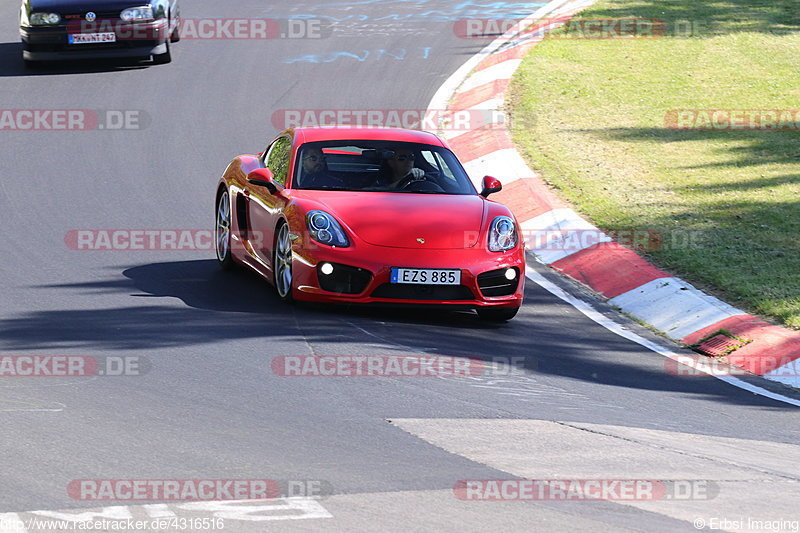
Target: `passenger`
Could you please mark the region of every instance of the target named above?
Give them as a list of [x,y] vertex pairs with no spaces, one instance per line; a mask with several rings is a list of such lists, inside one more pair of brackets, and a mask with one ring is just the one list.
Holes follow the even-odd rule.
[[302,173],[300,182],[302,187],[306,189],[323,188],[340,188],[345,186],[342,179],[330,173],[327,166],[326,157],[320,148],[310,148],[302,151]]

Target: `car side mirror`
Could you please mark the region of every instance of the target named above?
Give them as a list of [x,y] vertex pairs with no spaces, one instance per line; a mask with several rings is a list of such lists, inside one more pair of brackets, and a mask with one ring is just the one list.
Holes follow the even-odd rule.
[[246,178],[247,182],[253,185],[267,188],[271,194],[275,194],[278,189],[274,181],[272,172],[266,168],[258,168],[250,173]]
[[498,192],[502,190],[502,186],[501,182],[497,179],[488,175],[483,178],[483,189],[480,194],[482,196],[485,198],[494,193]]

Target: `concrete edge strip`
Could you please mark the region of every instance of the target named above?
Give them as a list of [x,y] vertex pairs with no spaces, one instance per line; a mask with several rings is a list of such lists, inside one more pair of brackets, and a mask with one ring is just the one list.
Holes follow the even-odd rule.
[[[551,266],[596,290],[600,288],[613,294],[609,302],[628,314],[654,327],[674,340],[685,343],[700,331],[719,331],[730,318],[749,316],[745,312],[706,294],[680,279],[662,272],[648,264],[640,256],[621,246],[605,249],[597,246],[614,240],[567,208],[550,206],[549,212],[519,221],[524,233],[529,233],[525,240],[540,262]],[[519,39],[520,31],[512,29],[471,58],[439,88],[429,104],[429,109],[448,109],[454,95],[470,92],[510,79],[522,61],[513,56],[480,68],[493,54],[506,53],[514,47],[531,46],[542,39],[540,34],[530,34],[527,39]],[[488,147],[483,154],[479,147],[463,165],[473,181],[500,168],[505,170],[506,183],[536,176],[515,149]],[[792,338],[788,339],[787,353],[780,356],[787,362],[779,366],[749,363],[747,359],[740,361],[748,370],[781,383],[800,387],[797,361],[800,357],[800,335],[779,327]],[[639,271],[642,283],[632,288],[628,286],[621,292],[614,290],[614,284],[625,285],[626,277],[605,275],[601,288],[593,283],[593,276],[582,270],[571,272],[567,261],[572,255],[603,254],[592,262],[592,269],[602,269],[602,263],[615,263],[627,271]],[[562,21],[545,27],[555,27],[595,1],[554,0],[516,26],[523,28],[548,14]],[[767,339],[774,340],[775,334],[759,334],[758,328],[749,328],[752,358],[761,358],[758,350],[770,349]],[[504,93],[487,93],[484,102],[471,102],[469,109],[493,109],[504,100]],[[546,232],[564,232],[561,237],[548,237]],[[762,328],[778,328],[764,322]],[[570,237],[571,232],[579,232],[579,238]]]

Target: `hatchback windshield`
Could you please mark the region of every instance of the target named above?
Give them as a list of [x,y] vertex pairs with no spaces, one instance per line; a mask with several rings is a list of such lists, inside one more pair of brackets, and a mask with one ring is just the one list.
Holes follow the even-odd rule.
[[445,148],[424,144],[382,141],[344,140],[307,143],[300,148],[293,187],[297,189],[332,189],[336,190],[471,195],[478,194],[454,154]]

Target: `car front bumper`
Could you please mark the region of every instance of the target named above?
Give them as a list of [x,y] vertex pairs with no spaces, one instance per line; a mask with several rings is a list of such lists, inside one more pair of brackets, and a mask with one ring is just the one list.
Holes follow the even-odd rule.
[[[505,252],[492,252],[478,248],[424,250],[375,246],[361,242],[348,248],[332,248],[311,243],[295,244],[293,266],[294,290],[293,295],[295,299],[304,301],[358,304],[415,305],[441,305],[466,308],[519,307],[523,300],[525,269],[524,253],[521,247]],[[390,283],[391,267],[430,269],[461,269],[461,285],[417,285]],[[335,271],[345,269],[361,269],[355,275],[360,282],[340,285],[359,292],[350,294],[328,290],[331,281],[321,281],[320,265],[327,262],[333,265]],[[516,269],[515,281],[506,280],[506,286],[499,291],[502,295],[494,296],[488,286],[496,286],[506,269]]]
[[73,25],[62,25],[51,27],[20,27],[20,34],[23,46],[23,59],[31,61],[47,61],[79,59],[126,58],[139,58],[166,53],[168,48],[169,30],[167,20],[139,23],[120,23],[114,20],[105,26],[101,20],[95,27],[99,32],[116,34],[116,42],[84,44],[69,44],[69,34],[90,33],[87,28]]

